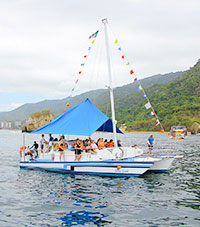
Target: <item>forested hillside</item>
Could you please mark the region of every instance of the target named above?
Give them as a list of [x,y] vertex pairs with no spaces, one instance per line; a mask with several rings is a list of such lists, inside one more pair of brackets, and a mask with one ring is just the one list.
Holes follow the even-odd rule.
[[[151,103],[155,110],[161,122],[165,129],[165,130],[169,130],[172,125],[186,125],[190,129],[194,122],[200,123],[200,60],[196,65],[185,72],[179,77],[175,80],[167,84],[161,86],[155,85],[150,88],[146,89],[146,93],[147,93],[150,99]],[[158,130],[161,128],[159,126],[155,126],[156,118],[149,115],[151,111],[146,109],[144,106],[147,101],[142,97],[142,93],[138,92],[137,94],[126,96],[128,97],[117,100],[116,105],[118,125],[125,124],[128,126],[128,130]],[[105,111],[109,111],[104,107],[108,106],[105,104],[100,107]]]

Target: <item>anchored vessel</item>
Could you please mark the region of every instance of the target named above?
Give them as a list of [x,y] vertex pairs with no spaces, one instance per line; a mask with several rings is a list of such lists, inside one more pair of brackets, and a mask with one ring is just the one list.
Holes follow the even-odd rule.
[[188,134],[188,130],[187,130],[186,126],[172,126],[170,131],[170,135],[172,139],[184,139],[186,138]]
[[117,133],[122,133],[116,126],[113,90],[109,48],[107,25],[107,19],[102,20],[104,27],[105,39],[107,58],[109,82],[110,99],[112,115],[112,120],[104,114],[88,99],[67,111],[51,122],[44,126],[32,132],[34,134],[59,134],[70,135],[91,136],[95,131],[108,132],[113,132],[113,135],[115,147],[109,148],[97,149],[95,154],[89,153],[85,151],[82,153],[82,157],[80,161],[74,161],[75,154],[69,148],[65,152],[65,161],[61,162],[59,158],[59,152],[52,151],[48,153],[42,153],[38,159],[27,160],[23,154],[20,163],[21,168],[42,170],[56,172],[74,174],[84,174],[105,176],[128,177],[136,177],[141,175],[148,171],[155,171],[164,172],[168,170],[172,162],[176,158],[173,156],[162,156],[152,157],[144,156],[142,150],[136,147],[117,147]]

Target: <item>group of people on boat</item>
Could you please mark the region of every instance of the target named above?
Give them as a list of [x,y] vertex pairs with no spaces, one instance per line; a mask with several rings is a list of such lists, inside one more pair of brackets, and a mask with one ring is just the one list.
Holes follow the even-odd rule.
[[[106,139],[100,138],[95,142],[93,139],[89,138],[84,140],[80,140],[78,137],[71,146],[70,150],[75,152],[75,157],[74,161],[80,161],[82,156],[82,152],[90,153],[94,155],[96,155],[98,150],[100,150],[104,148],[111,148],[115,146],[114,142],[111,138],[109,141]],[[51,151],[53,149],[54,152],[58,151],[60,155],[60,162],[61,160],[65,161],[65,155],[64,150],[68,149],[68,145],[67,140],[66,140],[64,135],[59,136],[59,140],[58,138],[53,138],[52,134],[49,134],[49,139],[47,140],[45,139],[44,134],[41,135],[40,144],[40,150],[41,154],[47,153]],[[40,157],[39,156],[39,145],[35,140],[33,144],[30,148],[30,146],[24,146],[20,147],[20,153],[21,159],[23,155],[23,151],[25,156],[29,155],[31,159]],[[153,135],[151,135],[148,139],[148,149],[149,147],[147,154],[153,155],[152,154],[153,146],[155,141],[154,140]],[[121,148],[121,143],[119,139],[117,142],[117,146]],[[137,147],[137,145],[135,145],[131,147]]]
[[[73,144],[70,150],[75,152],[75,157],[74,161],[80,161],[82,156],[82,152],[85,151],[86,153],[97,154],[97,149],[110,148],[114,147],[114,142],[111,138],[109,141],[106,139],[100,138],[95,142],[93,139],[89,138],[84,140],[80,140],[78,137],[75,142]],[[61,160],[65,161],[65,157],[64,152],[68,148],[68,144],[66,140],[64,135],[61,135],[58,140],[58,138],[53,138],[52,134],[49,134],[49,138],[50,139],[46,140],[44,134],[41,135],[40,144],[40,150],[41,154],[47,153],[51,151],[53,148],[53,151],[59,151],[60,155],[60,162]],[[23,155],[23,151],[25,156],[29,155],[31,159],[40,157],[39,156],[39,145],[35,140],[33,144],[30,148],[30,146],[24,146],[20,147],[20,154],[21,158]],[[121,143],[119,139],[117,142],[118,147],[121,147]]]

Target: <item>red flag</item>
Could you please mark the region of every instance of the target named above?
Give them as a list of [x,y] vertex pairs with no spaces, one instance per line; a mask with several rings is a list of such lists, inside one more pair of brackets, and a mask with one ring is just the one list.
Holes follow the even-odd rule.
[[122,56],[122,59],[124,59],[124,56]]
[[131,74],[135,73],[134,72],[131,68],[130,73]]
[[78,73],[81,74],[81,71]]
[[134,81],[137,81],[137,78],[134,78]]

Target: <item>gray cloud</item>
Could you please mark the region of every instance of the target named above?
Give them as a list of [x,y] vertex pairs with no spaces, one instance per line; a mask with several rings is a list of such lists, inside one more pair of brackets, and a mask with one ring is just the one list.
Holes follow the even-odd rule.
[[[101,19],[105,17],[109,18],[109,24],[120,42],[123,49],[133,66],[139,78],[143,78],[158,73],[166,73],[172,71],[185,70],[194,64],[199,57],[200,49],[199,41],[200,35],[199,25],[200,17],[199,10],[200,2],[196,0],[179,0],[175,1],[171,0],[166,1],[152,0],[120,0],[116,1],[112,0],[108,1],[104,0],[100,1],[62,0],[57,1],[53,0],[13,0],[13,1],[0,1],[0,92],[9,92],[28,91],[47,96],[57,98],[67,96],[75,81],[82,62],[82,57],[86,53],[89,44],[88,37],[91,33],[95,32],[101,24]],[[99,72],[100,76],[96,73],[97,78],[95,82],[89,76],[94,75],[93,67],[95,60],[89,60],[82,78],[76,93],[79,93],[88,89],[94,88],[105,87],[107,70],[106,72],[103,56],[103,49],[100,53],[101,61],[96,61],[100,66]],[[114,56],[115,49],[112,54],[112,58],[117,61],[113,69],[114,73],[117,77],[115,85],[125,84],[132,81],[128,72],[119,58]],[[96,52],[91,57],[96,57],[99,48],[97,43]],[[94,85],[88,84],[93,81]],[[114,45],[110,47],[115,48]]]

